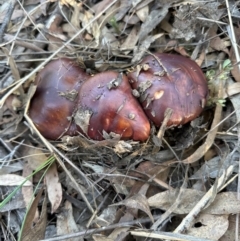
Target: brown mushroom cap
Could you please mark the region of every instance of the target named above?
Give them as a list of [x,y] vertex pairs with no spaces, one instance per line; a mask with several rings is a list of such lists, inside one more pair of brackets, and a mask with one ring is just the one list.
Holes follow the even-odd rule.
[[79,65],[70,59],[66,58],[61,58],[48,63],[38,74],[35,80],[37,87],[36,91],[31,101],[29,111],[29,115],[36,126],[43,136],[54,141],[63,135],[77,135],[80,130],[74,122],[71,117],[76,107],[76,101],[74,101],[77,97],[80,86],[89,76],[84,70],[79,67]]
[[208,88],[206,79],[200,67],[195,62],[188,58],[179,55],[162,53],[155,53],[154,56],[150,55],[144,58],[138,67],[132,72],[128,72],[128,77],[131,84],[132,88],[138,91],[140,95],[139,99],[144,110],[149,119],[157,126],[160,126],[164,118],[164,114],[167,108],[171,108],[173,112],[171,117],[166,126],[175,126],[187,123],[199,116],[205,105],[208,94]]
[[112,132],[121,135],[121,139],[132,139],[138,141],[144,141],[149,137],[150,129],[150,125],[148,120],[137,100],[132,94],[130,85],[126,76],[112,71],[100,73],[88,79],[81,87],[79,92],[78,107],[81,115],[85,113],[90,113],[89,118],[90,116],[89,122],[84,124],[86,128],[85,130],[86,134],[92,139],[99,140],[103,140],[103,130],[108,133]]

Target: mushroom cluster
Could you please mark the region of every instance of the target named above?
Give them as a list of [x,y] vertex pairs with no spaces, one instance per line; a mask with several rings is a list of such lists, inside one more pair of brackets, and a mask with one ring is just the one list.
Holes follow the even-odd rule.
[[29,111],[29,115],[41,134],[48,139],[56,140],[65,135],[75,136],[81,133],[94,140],[100,140],[104,139],[103,132],[119,134],[123,140],[131,139],[137,141],[146,141],[150,134],[150,120],[155,126],[160,126],[164,118],[164,114],[167,108],[171,108],[173,112],[167,124],[169,126],[176,126],[184,124],[196,118],[202,111],[205,105],[208,92],[207,82],[201,68],[193,61],[180,55],[157,53],[145,57],[140,64],[126,74],[111,71],[107,71],[90,76],[75,62],[66,58],[62,58],[53,61],[46,65],[38,74],[35,81],[37,85],[37,89],[31,101]]

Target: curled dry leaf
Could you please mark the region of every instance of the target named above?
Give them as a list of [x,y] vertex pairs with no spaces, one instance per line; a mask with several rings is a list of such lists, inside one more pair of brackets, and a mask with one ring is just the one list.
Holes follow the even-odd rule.
[[[181,195],[180,198],[178,208],[174,210],[174,213],[181,214],[185,214],[189,213],[192,209],[200,200],[204,195],[206,193],[197,190],[191,189],[186,189],[182,192],[185,195]],[[164,210],[168,210],[174,203],[177,199],[179,192],[179,190],[170,190],[168,191],[162,192],[157,194],[153,196],[148,199],[148,203],[150,207],[154,207],[159,208]]]
[[[72,204],[68,201],[66,201],[62,210],[58,215],[57,218],[57,235],[64,235],[76,232],[80,231],[74,219],[73,215]],[[67,239],[70,241],[81,241],[84,239],[81,237],[76,237],[78,238],[73,238]]]
[[228,215],[215,215],[205,214],[201,214],[196,218],[195,223],[197,225],[192,225],[190,229],[188,229],[186,233],[189,235],[196,237],[212,240],[214,240],[218,241],[224,234],[227,231],[229,223],[228,220]]
[[148,202],[146,196],[145,196],[141,194],[136,194],[131,197],[126,199],[121,202],[114,204],[113,205],[113,206],[118,205],[124,205],[128,207],[129,208],[138,209],[144,212],[148,215],[152,222],[154,222],[154,220],[150,210]]
[[62,187],[60,182],[59,181],[57,167],[56,163],[53,163],[49,168],[46,173],[45,177],[47,189],[48,197],[50,201],[52,206],[52,210],[51,211],[52,213],[56,212],[56,211],[60,205],[62,200]]
[[21,240],[27,241],[38,240],[44,239],[47,223],[47,198],[45,194],[44,198],[41,213],[39,220],[34,224],[33,222],[35,215],[37,209],[41,198],[43,189],[41,189],[35,198],[27,214],[24,226],[22,231],[22,235]]

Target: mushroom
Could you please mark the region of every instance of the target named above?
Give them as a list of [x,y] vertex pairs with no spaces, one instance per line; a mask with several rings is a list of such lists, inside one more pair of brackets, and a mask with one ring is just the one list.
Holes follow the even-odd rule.
[[42,135],[48,139],[55,140],[64,135],[77,135],[81,130],[75,123],[72,117],[76,107],[76,100],[80,86],[89,76],[77,63],[67,58],[60,58],[49,63],[40,71],[36,77],[35,82],[37,84],[37,88],[30,105],[29,114],[33,122]]
[[167,123],[167,126],[176,126],[184,124],[198,117],[202,111],[206,103],[206,99],[208,95],[208,88],[206,79],[200,67],[193,61],[189,58],[174,54],[158,53],[146,56],[134,70],[128,73],[129,80],[134,92],[138,93],[140,102],[147,116],[156,126],[160,126],[164,118],[164,114],[167,108],[173,109],[172,115]]
[[79,92],[78,103],[78,110],[75,116],[75,121],[84,131],[89,138],[97,140],[101,140],[104,138],[103,131],[108,133],[112,132],[120,135],[122,140],[131,139],[138,141],[144,141],[149,137],[150,131],[150,124],[146,116],[136,98],[132,94],[131,87],[126,76],[124,74],[111,71],[107,71],[95,75],[82,84]]

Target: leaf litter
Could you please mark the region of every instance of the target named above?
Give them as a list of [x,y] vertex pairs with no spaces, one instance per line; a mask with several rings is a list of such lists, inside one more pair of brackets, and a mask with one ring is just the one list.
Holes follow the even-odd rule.
[[[34,240],[125,240],[133,236],[137,240],[150,235],[167,240],[198,238],[202,240],[232,240],[240,235],[234,225],[240,209],[238,187],[240,129],[239,76],[239,54],[235,45],[240,42],[238,22],[240,5],[235,1],[202,2],[185,1],[119,0],[79,1],[71,0],[33,1],[29,0],[22,3],[13,0],[8,3],[0,2],[1,19],[0,36],[1,44],[0,55],[1,93],[0,106],[0,153],[1,227],[0,236],[5,236],[5,240],[20,239],[21,225],[25,216],[26,221],[22,229],[22,240],[32,240],[35,232]],[[158,131],[153,125],[149,140],[144,143],[120,140],[116,133],[103,133],[105,140],[97,142],[83,136],[71,137],[64,136],[60,141],[50,142],[39,135],[27,116],[27,110],[33,81],[36,73],[50,60],[61,57],[69,57],[83,64],[91,74],[112,69],[123,73],[140,61],[145,55],[155,51],[174,53],[189,56],[198,63],[207,77],[210,91],[207,106],[199,119],[179,128],[169,129],[164,126]],[[19,189],[8,203],[4,203],[5,198],[25,181],[26,177],[47,160],[54,153],[56,161],[45,174],[44,181],[40,182],[43,170],[36,174]],[[92,115],[80,115],[76,119],[86,128]],[[34,200],[27,214],[25,210],[33,198]],[[38,187],[36,196],[33,191]],[[46,196],[42,196],[42,187]],[[152,226],[151,234],[148,230]]]

